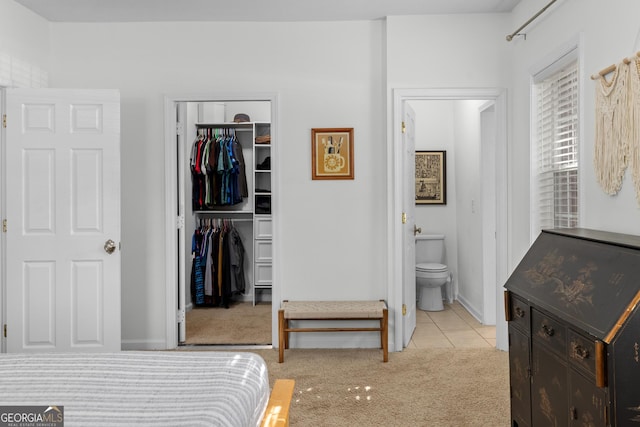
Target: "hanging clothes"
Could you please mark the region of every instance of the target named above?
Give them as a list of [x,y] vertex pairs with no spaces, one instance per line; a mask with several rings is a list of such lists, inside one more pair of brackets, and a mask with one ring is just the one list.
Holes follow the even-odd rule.
[[192,206],[193,210],[201,210],[205,205],[205,197],[206,181],[205,176],[202,172],[200,159],[202,158],[204,145],[207,144],[203,134],[199,134],[193,144],[190,159],[190,167],[192,179]]
[[229,260],[231,267],[231,273],[230,277],[232,292],[239,293],[244,293],[246,284],[244,274],[244,247],[240,235],[236,229],[232,228],[229,232],[228,248],[229,252]]
[[196,229],[192,237],[192,260],[191,283],[191,291],[193,303],[196,305],[202,305],[205,303],[204,294],[204,266],[207,259],[203,260],[201,253],[201,246],[203,243],[203,236],[200,229]]
[[245,252],[241,237],[231,221],[224,220],[219,224],[214,226],[211,222],[207,223],[201,223],[199,228],[195,230],[192,239],[192,255],[193,261],[191,279],[192,301],[195,306],[219,306],[228,308],[233,296],[244,293],[246,285],[244,274],[244,266]]
[[248,198],[248,189],[245,164],[241,145],[236,137],[234,129],[198,128],[198,135],[192,146],[190,162],[192,178],[192,210],[203,210],[214,209],[218,206],[232,206],[243,202],[243,198]]

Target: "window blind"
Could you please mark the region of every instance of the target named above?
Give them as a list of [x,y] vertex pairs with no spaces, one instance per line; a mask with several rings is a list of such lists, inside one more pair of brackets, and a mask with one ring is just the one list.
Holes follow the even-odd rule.
[[534,200],[537,205],[538,216],[537,221],[540,228],[564,228],[577,226],[579,217],[578,155],[579,135],[578,68],[577,59],[568,64],[539,81],[534,81],[535,113],[535,140],[537,151],[535,176],[537,191]]

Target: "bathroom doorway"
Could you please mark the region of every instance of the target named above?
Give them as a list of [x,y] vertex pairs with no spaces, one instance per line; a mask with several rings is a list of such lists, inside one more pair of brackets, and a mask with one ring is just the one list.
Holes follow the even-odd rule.
[[[506,179],[507,173],[506,150],[506,94],[501,89],[462,89],[458,90],[438,89],[402,89],[394,91],[394,135],[390,163],[394,184],[389,186],[399,192],[406,181],[401,170],[394,167],[394,159],[401,154],[395,141],[401,139],[402,119],[399,114],[405,101],[420,111],[420,103],[426,103],[428,109],[450,109],[453,117],[467,117],[470,108],[477,123],[476,135],[465,135],[466,127],[456,127],[454,122],[448,131],[452,139],[474,138],[479,141],[475,157],[465,151],[462,162],[476,162],[479,178],[475,188],[462,188],[459,194],[452,193],[456,177],[462,175],[455,173],[455,146],[451,145],[447,166],[450,178],[448,199],[457,212],[453,216],[453,223],[461,222],[460,229],[454,224],[449,232],[441,230],[432,230],[431,224],[438,223],[437,216],[452,215],[440,206],[431,206],[423,210],[423,217],[416,211],[416,225],[431,232],[435,231],[455,237],[450,245],[447,240],[447,261],[455,266],[467,259],[474,253],[479,253],[481,261],[469,271],[462,271],[462,277],[473,277],[476,286],[466,302],[463,294],[458,300],[483,324],[496,324],[496,347],[506,349],[506,322],[498,304],[502,297],[501,285],[506,279]],[[402,283],[402,266],[416,261],[403,259],[397,249],[392,247],[389,251],[397,251],[389,257],[392,264],[389,269],[392,283]],[[442,135],[421,137],[416,129],[416,150],[440,150],[445,141]],[[460,251],[457,242],[459,233],[466,236],[470,233],[464,226],[472,227],[470,217],[475,225],[471,231],[477,236],[474,240],[475,249],[470,248],[468,242]],[[395,347],[401,350],[402,329],[402,310],[396,310]],[[390,227],[395,242],[401,235],[401,226],[394,222]],[[395,300],[408,304],[416,302],[404,301],[400,290],[396,288],[391,291]],[[460,276],[460,268],[454,268],[454,279],[456,283]],[[416,118],[416,128],[424,116],[418,110]],[[468,168],[467,163],[461,163],[458,168]],[[457,282],[453,289],[459,290]],[[390,213],[390,217],[395,217],[396,213]]]

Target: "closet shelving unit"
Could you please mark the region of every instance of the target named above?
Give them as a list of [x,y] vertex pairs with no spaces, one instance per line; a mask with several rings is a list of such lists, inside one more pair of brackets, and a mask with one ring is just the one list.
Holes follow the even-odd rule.
[[206,128],[226,129],[235,131],[236,137],[242,146],[248,187],[248,197],[240,204],[229,206],[220,206],[210,210],[198,210],[193,212],[197,222],[200,218],[227,219],[244,223],[251,222],[252,228],[251,237],[244,242],[246,258],[245,262],[249,262],[251,266],[249,274],[244,274],[248,284],[245,294],[251,293],[253,306],[258,302],[262,291],[271,291],[272,285],[272,226],[271,203],[272,192],[271,147],[271,141],[256,143],[256,137],[270,135],[270,122],[242,122],[240,123],[196,123],[197,129]]
[[257,293],[264,290],[270,291],[272,287],[272,232],[271,199],[272,195],[271,150],[271,140],[259,143],[255,139],[270,135],[270,123],[264,122],[254,122],[253,152],[254,162],[254,228],[254,271],[253,300],[255,305]]

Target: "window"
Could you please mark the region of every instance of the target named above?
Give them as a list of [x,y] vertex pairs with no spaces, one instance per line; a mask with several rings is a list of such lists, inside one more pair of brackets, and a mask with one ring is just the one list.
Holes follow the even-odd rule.
[[533,117],[533,153],[532,181],[533,185],[532,202],[534,208],[533,231],[536,236],[542,228],[564,228],[578,226],[579,214],[578,158],[579,138],[579,91],[578,64],[575,54],[570,54],[542,72],[535,75],[533,81],[533,103],[532,107]]

